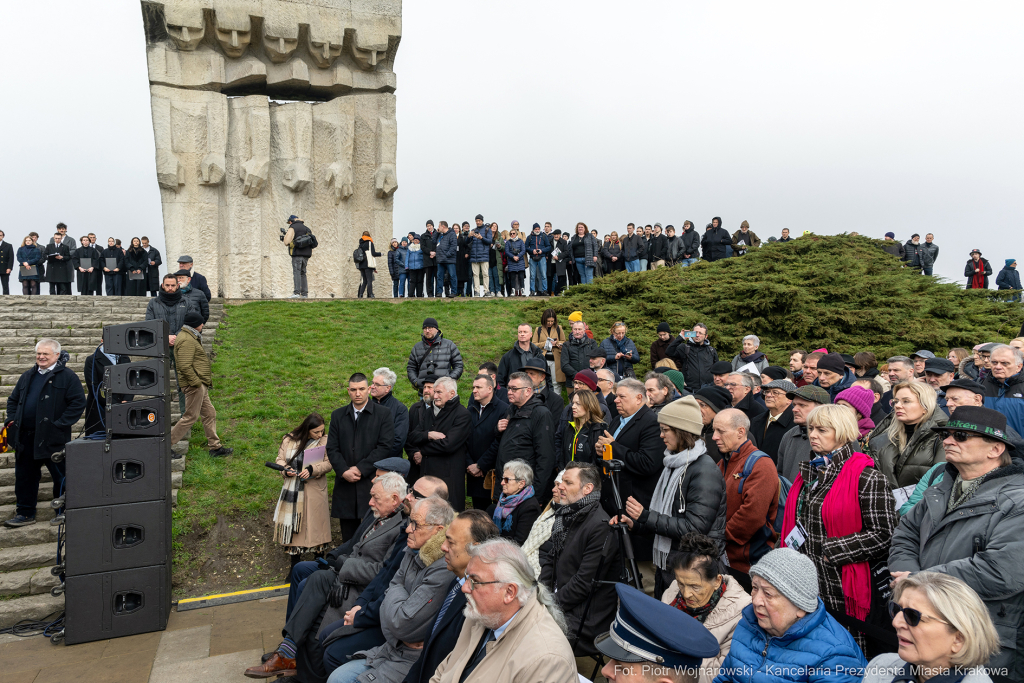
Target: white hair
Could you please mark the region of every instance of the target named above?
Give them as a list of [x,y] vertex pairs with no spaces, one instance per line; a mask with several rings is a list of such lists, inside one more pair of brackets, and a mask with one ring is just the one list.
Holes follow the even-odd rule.
[[643,383],[634,378],[625,378],[618,382],[616,386],[616,390],[619,388],[625,388],[629,391],[637,395],[645,395],[646,389]]
[[733,372],[729,374],[729,378],[735,376],[739,378],[742,384],[747,387],[753,389],[755,385],[753,376],[748,373]]
[[744,336],[742,341],[745,342],[749,340],[753,341],[756,347],[760,347],[760,339],[754,334]]
[[61,352],[61,346],[58,341],[51,339],[40,339],[35,346],[35,351],[38,352],[41,346],[45,346],[49,347],[52,353],[59,355]]
[[424,506],[424,520],[426,524],[434,524],[446,527],[450,525],[455,517],[455,513],[449,502],[437,496],[430,496],[416,502],[414,508]]
[[531,596],[536,595],[537,599],[547,610],[564,634],[566,627],[565,618],[549,590],[537,581],[527,557],[521,548],[513,541],[503,538],[495,538],[467,548],[468,554],[486,564],[496,565],[494,569],[495,579],[504,583],[511,583],[517,586],[517,597],[521,606],[525,605]]
[[1024,364],[1024,352],[1017,348],[1004,344],[998,344],[991,349],[990,356],[999,351],[1008,351],[1013,355],[1016,365]]
[[504,464],[504,471],[510,472],[515,479],[519,481],[523,481],[526,486],[532,485],[534,475],[532,467],[525,461],[521,459],[514,459]]
[[394,387],[397,381],[397,375],[393,371],[386,367],[377,368],[373,373],[373,377],[381,377],[389,387]]
[[434,392],[436,393],[440,390],[449,390],[454,391],[457,396],[458,390],[456,381],[453,378],[446,376],[437,379],[434,384]]
[[615,377],[613,372],[609,369],[605,368],[600,368],[596,373],[598,377],[602,377],[602,373],[604,373],[603,378],[613,383],[613,390],[615,383]]
[[400,500],[405,498],[407,494],[407,485],[405,480],[401,475],[396,472],[387,472],[375,478],[375,482],[380,485],[382,490],[386,493],[397,495]]

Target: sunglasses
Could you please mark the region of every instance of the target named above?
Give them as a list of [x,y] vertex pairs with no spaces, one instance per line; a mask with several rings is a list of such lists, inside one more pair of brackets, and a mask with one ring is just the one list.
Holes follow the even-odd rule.
[[427,498],[427,496],[414,489],[413,488],[412,493],[415,499],[423,499]]
[[902,612],[906,623],[911,627],[916,627],[920,624],[922,620],[928,621],[929,620],[937,621],[941,623],[949,625],[949,622],[933,616],[923,614],[918,610],[908,607],[904,607],[893,601],[889,601],[887,606],[890,618],[894,619],[896,615]]
[[977,434],[961,430],[947,430],[944,438],[952,437],[957,442],[962,443],[973,437],[977,436]]

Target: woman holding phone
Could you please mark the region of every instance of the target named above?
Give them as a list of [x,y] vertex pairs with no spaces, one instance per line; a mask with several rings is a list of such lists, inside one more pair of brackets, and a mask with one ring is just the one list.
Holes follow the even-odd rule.
[[274,517],[275,526],[274,540],[282,544],[291,558],[291,566],[297,564],[304,553],[312,553],[319,558],[331,543],[330,511],[326,475],[333,468],[322,452],[326,442],[324,419],[318,413],[310,413],[300,425],[284,436],[276,461],[283,467],[284,481]]

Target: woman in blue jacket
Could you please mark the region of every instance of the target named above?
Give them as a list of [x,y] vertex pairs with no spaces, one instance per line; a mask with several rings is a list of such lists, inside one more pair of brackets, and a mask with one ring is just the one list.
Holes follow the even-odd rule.
[[[997,276],[996,283],[998,290],[1022,290],[1020,275],[1016,269],[1017,264],[1016,259],[1009,258],[1005,260],[1005,264]],[[1018,294],[1011,300],[1019,302],[1022,296]]]
[[521,238],[517,228],[513,227],[510,231],[508,239],[505,243],[505,254],[507,258],[508,272],[511,282],[512,296],[524,296],[526,262],[525,243]]
[[409,295],[410,298],[415,297],[422,298],[424,295],[424,267],[422,247],[419,235],[413,233],[411,236],[411,242],[408,246],[405,255],[406,259],[405,263]]
[[636,377],[633,364],[640,361],[640,356],[636,346],[632,340],[625,336],[627,331],[626,325],[622,322],[615,322],[610,331],[610,336],[601,342],[600,347],[605,354],[607,367],[612,368],[618,377]]
[[388,264],[389,274],[393,283],[393,298],[405,297],[406,273],[406,257],[407,249],[400,246],[398,240],[394,238],[390,241],[388,256]]
[[858,683],[863,675],[866,659],[851,635],[827,611],[818,594],[817,572],[811,559],[790,547],[771,550],[750,570],[752,585],[752,603],[743,609],[741,618],[734,632],[731,648],[714,683],[781,683],[785,682]]
[[[17,252],[17,259],[19,267],[19,281],[22,281],[23,295],[35,295],[39,294],[39,284],[41,277],[42,266],[41,265],[43,259],[42,252],[33,242],[30,237],[26,237]],[[36,271],[34,275],[25,275],[21,273],[20,268],[27,266],[36,266]]]

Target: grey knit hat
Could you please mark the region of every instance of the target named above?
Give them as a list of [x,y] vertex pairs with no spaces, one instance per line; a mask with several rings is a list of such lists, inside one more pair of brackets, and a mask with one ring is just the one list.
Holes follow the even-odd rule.
[[758,576],[767,581],[798,608],[808,613],[814,612],[818,606],[819,587],[816,569],[811,559],[791,548],[778,548],[764,555],[750,570],[750,576]]

